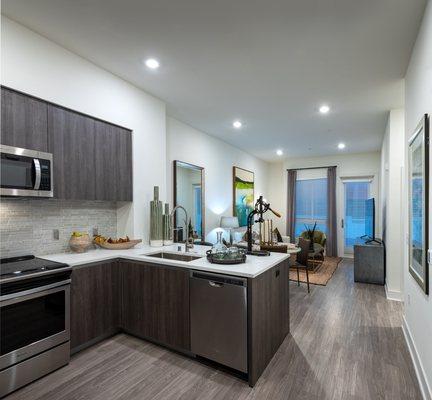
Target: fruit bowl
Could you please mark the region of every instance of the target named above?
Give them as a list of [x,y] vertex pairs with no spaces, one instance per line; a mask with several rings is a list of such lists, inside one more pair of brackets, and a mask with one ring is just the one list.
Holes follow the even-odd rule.
[[135,240],[129,240],[128,242],[116,243],[110,243],[106,242],[96,243],[97,245],[101,247],[101,248],[114,250],[127,249],[133,248],[137,244],[142,242],[142,239],[139,239]]
[[130,237],[116,239],[108,238],[108,239],[102,236],[95,236],[93,240],[94,243],[101,248],[115,250],[128,249],[132,248],[137,244],[142,242],[142,239],[132,240],[128,238]]

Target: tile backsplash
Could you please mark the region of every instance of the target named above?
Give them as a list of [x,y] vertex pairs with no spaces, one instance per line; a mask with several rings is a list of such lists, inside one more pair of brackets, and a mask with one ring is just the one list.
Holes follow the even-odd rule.
[[[105,236],[116,236],[117,218],[117,208],[115,202],[95,201],[70,201],[51,199],[4,199],[0,200],[0,247],[1,257],[10,257],[19,255],[30,254],[42,255],[70,251],[68,244],[72,231],[86,231],[92,237],[93,228],[97,228],[99,233]],[[59,230],[59,240],[54,239],[54,229]]]

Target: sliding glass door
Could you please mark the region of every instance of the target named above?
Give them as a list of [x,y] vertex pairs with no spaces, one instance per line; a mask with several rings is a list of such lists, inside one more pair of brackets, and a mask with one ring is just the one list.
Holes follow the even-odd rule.
[[344,253],[349,254],[353,253],[353,247],[357,240],[366,233],[366,215],[365,202],[370,196],[370,180],[357,180],[353,181],[344,181],[344,217],[342,221],[342,226],[344,234]]

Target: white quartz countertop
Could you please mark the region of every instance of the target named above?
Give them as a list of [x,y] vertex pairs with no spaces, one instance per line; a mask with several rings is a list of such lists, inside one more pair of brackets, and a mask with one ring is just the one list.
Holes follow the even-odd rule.
[[[38,256],[41,258],[67,264],[73,267],[91,263],[120,258],[137,261],[149,262],[155,264],[161,264],[210,272],[253,278],[283,261],[289,258],[289,254],[277,253],[273,253],[269,256],[252,256],[248,255],[245,263],[233,265],[225,265],[213,264],[209,262],[206,257],[206,251],[211,247],[195,245],[187,254],[203,257],[189,262],[157,258],[147,256],[150,254],[161,252],[161,251],[178,253],[178,244],[173,245],[161,247],[152,247],[145,245],[140,245],[132,249],[126,250],[112,250],[100,249],[90,250],[85,253],[64,253]],[[183,244],[181,253],[185,255]]]

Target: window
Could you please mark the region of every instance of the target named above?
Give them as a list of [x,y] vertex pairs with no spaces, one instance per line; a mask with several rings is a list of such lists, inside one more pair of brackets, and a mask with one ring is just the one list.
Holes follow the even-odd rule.
[[327,229],[327,178],[320,178],[318,179],[313,179],[297,180],[296,185],[295,215],[296,219],[295,224],[295,236],[298,237],[302,232],[306,230],[306,226],[311,229],[316,222],[317,224],[316,229],[326,233]]

